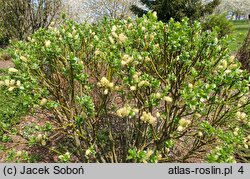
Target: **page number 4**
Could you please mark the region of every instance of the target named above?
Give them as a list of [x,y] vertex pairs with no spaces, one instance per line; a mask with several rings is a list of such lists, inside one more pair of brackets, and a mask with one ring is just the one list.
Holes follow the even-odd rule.
[[238,170],[239,173],[243,174],[244,173],[243,166],[241,166]]

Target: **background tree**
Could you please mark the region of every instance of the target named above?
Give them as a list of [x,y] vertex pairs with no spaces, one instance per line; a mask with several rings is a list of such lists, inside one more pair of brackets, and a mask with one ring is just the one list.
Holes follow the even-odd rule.
[[147,13],[149,10],[156,11],[158,15],[158,19],[164,21],[164,22],[168,21],[171,17],[175,19],[176,20],[180,20],[186,16],[190,18],[192,20],[197,19],[202,16],[212,13],[214,8],[219,5],[220,1],[219,0],[215,0],[207,2],[200,0],[153,0],[155,1],[150,0],[140,0],[142,4],[146,6],[146,10],[133,4],[131,8],[133,12],[139,16],[143,16],[142,15]]
[[7,0],[9,1],[4,0],[0,0],[0,19],[3,26],[3,32],[1,32],[6,38],[24,39],[37,30],[42,27],[44,28],[48,28],[52,21],[56,20],[61,15],[59,15],[61,8],[61,4],[62,6],[61,0]]
[[68,0],[64,2],[64,3],[66,11],[70,18],[71,18],[77,21],[84,21],[86,20],[90,22],[94,22],[101,19],[105,16],[109,18],[121,19],[129,16],[133,16],[133,14],[130,8],[133,5],[139,5],[139,0],[73,0]]
[[117,19],[121,19],[133,15],[130,9],[131,5],[135,5],[138,1],[139,0],[89,0],[91,1],[87,1],[84,6],[85,6],[86,9],[89,9],[89,13],[90,17],[94,17],[96,19],[100,19],[105,16],[108,17]]
[[67,17],[75,21],[82,21],[87,19],[87,11],[84,7],[83,9],[83,4],[84,4],[86,0],[64,0],[63,3],[63,7],[64,11],[67,15]]
[[250,1],[248,0],[221,0],[221,4],[216,8],[217,12],[222,13],[227,12],[225,13],[231,14],[232,17],[235,17],[236,20],[238,20],[242,17],[245,17],[249,15],[250,13]]
[[[0,18],[0,47],[1,47],[5,46],[8,40],[7,39],[3,32],[4,30],[4,26],[3,21],[1,15]],[[4,2],[0,1],[0,11],[1,9],[3,3]]]

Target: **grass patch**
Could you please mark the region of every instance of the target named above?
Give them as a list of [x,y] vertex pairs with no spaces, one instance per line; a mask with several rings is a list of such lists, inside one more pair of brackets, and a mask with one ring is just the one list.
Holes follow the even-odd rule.
[[243,42],[246,37],[248,30],[250,27],[250,21],[246,20],[240,20],[236,21],[230,21],[232,22],[234,27],[234,31],[231,35],[232,39],[232,43],[230,44],[229,49],[230,49],[232,53],[236,53],[241,46]]
[[5,48],[0,48],[0,56],[7,53],[7,49]]
[[12,59],[11,58],[10,54],[9,56],[8,48],[0,48],[0,61],[4,61]]

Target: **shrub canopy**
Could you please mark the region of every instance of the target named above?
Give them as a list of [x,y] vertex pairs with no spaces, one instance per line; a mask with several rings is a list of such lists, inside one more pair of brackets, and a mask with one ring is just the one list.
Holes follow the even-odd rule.
[[[57,29],[40,30],[31,37],[29,42],[21,42],[15,45],[14,52],[14,60],[18,72],[12,70],[7,78],[18,78],[22,84],[22,90],[28,94],[32,93],[37,104],[50,110],[55,116],[54,123],[58,123],[54,132],[64,136],[67,141],[61,153],[68,152],[78,157],[81,162],[181,162],[192,161],[196,156],[211,162],[235,162],[234,154],[244,151],[248,144],[247,133],[249,129],[249,83],[248,74],[240,69],[240,65],[234,57],[230,57],[227,47],[227,38],[218,39],[216,31],[203,32],[200,23],[195,21],[191,27],[186,19],[176,23],[172,18],[167,24],[157,21],[156,13],[151,13],[134,21],[130,19],[123,20],[105,19],[96,25],[84,24],[77,24],[68,20]],[[14,84],[10,86],[4,85],[9,91],[17,92],[21,89]]]

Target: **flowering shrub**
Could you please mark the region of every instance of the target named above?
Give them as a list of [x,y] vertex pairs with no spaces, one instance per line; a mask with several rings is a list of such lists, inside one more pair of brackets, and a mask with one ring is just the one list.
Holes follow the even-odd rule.
[[71,21],[67,21],[57,29],[40,30],[31,37],[28,42],[21,42],[15,45],[14,54],[14,60],[17,70],[10,69],[10,74],[22,76],[19,88],[16,80],[12,85],[2,82],[7,91],[22,91],[33,95],[37,105],[50,110],[54,115],[54,121],[59,125],[53,131],[68,140],[67,151],[59,151],[61,160],[66,161],[64,155],[67,154],[67,162],[71,156],[77,157],[80,162],[186,162],[193,161],[196,156],[210,162],[236,162],[235,154],[249,147],[249,86],[248,74],[240,69],[240,65],[234,57],[230,57],[227,47],[227,38],[222,38],[218,40],[216,31],[208,32],[202,32],[200,24],[196,22],[190,27],[187,18],[178,23],[171,20],[167,24],[158,21],[154,12],[134,21],[130,19],[124,20],[105,19],[96,25],[84,24],[78,24]]
[[14,93],[14,89],[17,88],[21,89],[22,87],[21,81],[17,78],[17,73],[16,75],[17,69],[13,68],[8,69],[10,70],[5,70],[1,69],[0,76],[0,120],[0,142],[6,142],[12,140],[9,136],[10,134],[15,133],[15,129],[12,127],[19,123],[19,121],[20,117],[28,113],[30,102],[30,98],[32,98],[31,96],[29,97],[26,93],[22,93],[22,91],[17,89]]

